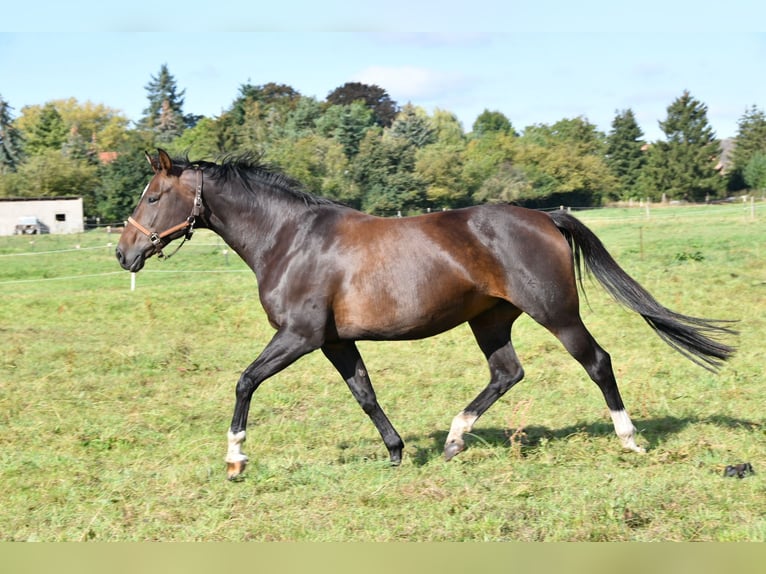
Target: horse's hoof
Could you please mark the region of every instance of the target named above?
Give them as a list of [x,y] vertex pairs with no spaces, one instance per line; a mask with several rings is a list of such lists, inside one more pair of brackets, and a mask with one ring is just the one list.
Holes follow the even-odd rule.
[[449,443],[445,445],[444,453],[445,461],[450,461],[454,456],[458,454],[464,450],[464,443],[455,441]]
[[238,478],[244,471],[248,460],[240,460],[242,461],[231,462],[227,462],[227,476],[228,480],[233,480]]

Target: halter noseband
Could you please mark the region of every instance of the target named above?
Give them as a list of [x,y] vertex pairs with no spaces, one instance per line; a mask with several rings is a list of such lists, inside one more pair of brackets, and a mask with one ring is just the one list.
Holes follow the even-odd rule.
[[[193,207],[191,213],[184,222],[169,228],[159,233],[149,230],[130,216],[127,221],[147,237],[156,249],[160,259],[168,259],[174,255],[193,234],[195,222],[200,213],[202,204],[202,193],[203,183],[202,170],[198,168],[194,168],[197,173],[197,182]],[[184,239],[172,253],[166,256],[163,252],[162,240],[182,230],[186,230]]]

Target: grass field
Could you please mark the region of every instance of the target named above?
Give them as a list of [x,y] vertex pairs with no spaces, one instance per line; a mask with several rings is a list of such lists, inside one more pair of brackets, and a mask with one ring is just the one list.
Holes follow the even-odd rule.
[[[766,541],[766,446],[764,366],[766,359],[766,205],[760,204],[753,220],[741,205],[654,209],[610,209],[577,214],[600,236],[617,260],[664,304],[686,314],[739,320],[739,352],[716,376],[696,366],[667,347],[640,319],[612,302],[596,284],[586,284],[589,304],[582,307],[586,324],[612,357],[622,393],[647,454],[622,452],[599,390],[549,333],[523,316],[514,329],[514,341],[528,376],[485,415],[467,438],[468,450],[446,464],[441,451],[451,419],[484,387],[489,372],[466,326],[421,342],[359,343],[381,402],[406,443],[402,467],[392,469],[376,430],[321,353],[311,354],[264,384],[254,396],[245,451],[252,460],[241,482],[226,482],[223,459],[236,379],[273,333],[260,309],[254,277],[211,233],[200,232],[170,261],[151,260],[130,291],[130,274],[120,271],[113,255],[115,236],[100,231],[75,236],[0,237],[0,540],[77,541],[189,540],[414,541]],[[742,480],[722,476],[725,465],[749,461],[757,473]]]

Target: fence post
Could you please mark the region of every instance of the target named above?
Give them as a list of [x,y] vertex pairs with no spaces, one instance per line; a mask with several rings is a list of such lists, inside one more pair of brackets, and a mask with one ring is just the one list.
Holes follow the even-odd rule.
[[135,272],[131,272],[131,291],[135,291],[136,285],[136,274]]

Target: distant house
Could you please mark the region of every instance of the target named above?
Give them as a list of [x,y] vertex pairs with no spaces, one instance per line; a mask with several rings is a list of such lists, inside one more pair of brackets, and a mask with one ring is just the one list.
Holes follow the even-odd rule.
[[[43,198],[0,198],[0,235],[12,235],[20,232],[24,228],[26,233],[35,232],[47,232],[55,234],[82,233],[84,229],[83,202],[81,197],[47,197]],[[33,231],[31,222],[36,219],[36,229]]]
[[715,169],[723,174],[725,174],[731,169],[732,165],[733,152],[736,145],[736,140],[733,138],[726,138],[720,141],[721,151],[721,155],[718,161]]
[[114,151],[106,151],[98,153],[98,158],[101,164],[109,164],[116,160],[118,156],[118,152]]

